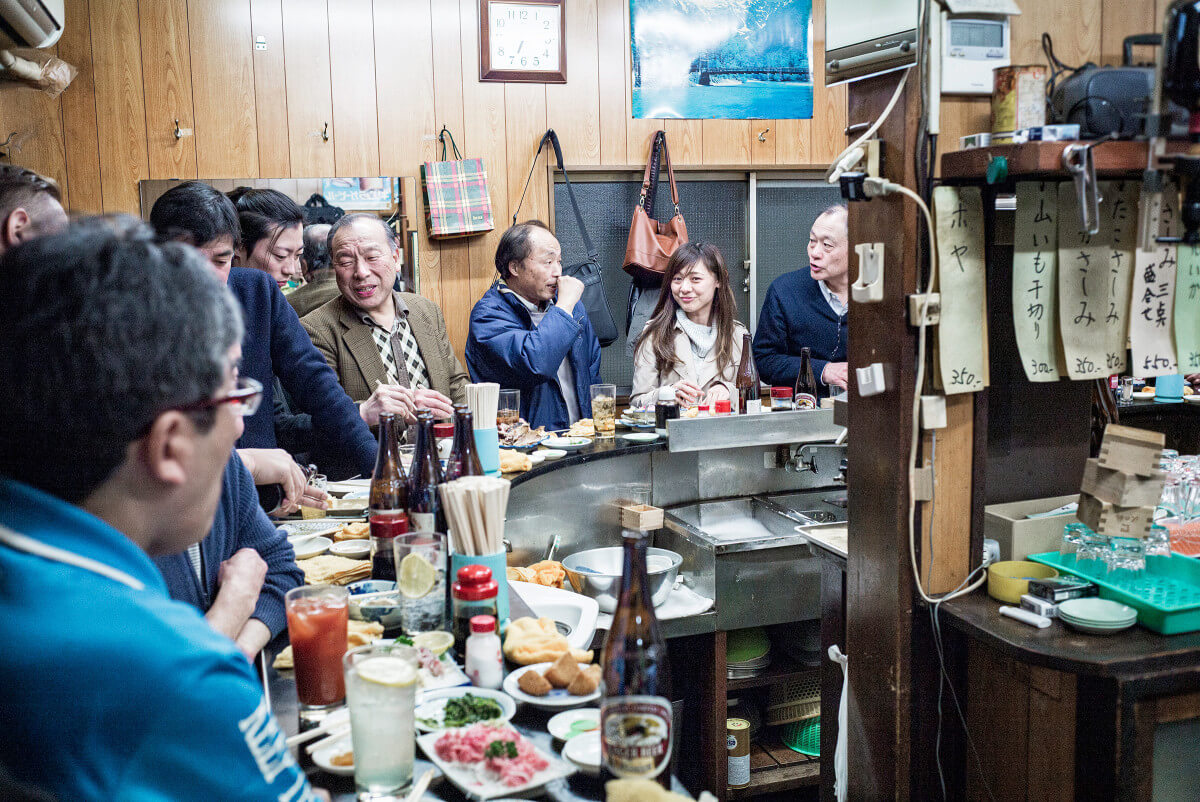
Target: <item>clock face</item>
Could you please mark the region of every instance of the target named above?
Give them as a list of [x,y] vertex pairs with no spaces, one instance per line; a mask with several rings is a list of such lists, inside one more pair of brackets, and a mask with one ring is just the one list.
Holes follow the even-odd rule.
[[488,8],[490,69],[506,71],[555,72],[560,71],[561,6],[515,2],[492,2]]

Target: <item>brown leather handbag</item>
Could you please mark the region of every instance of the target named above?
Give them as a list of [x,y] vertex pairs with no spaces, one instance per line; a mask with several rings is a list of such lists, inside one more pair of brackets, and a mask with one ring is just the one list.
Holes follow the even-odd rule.
[[[688,241],[687,227],[679,208],[679,196],[667,145],[665,131],[658,131],[655,136],[650,157],[648,161],[639,198],[634,210],[623,265],[625,271],[645,283],[660,283],[670,257],[678,246]],[[675,214],[664,224],[653,218],[647,209],[652,209],[654,196],[657,189],[657,169],[652,179],[652,165],[657,164],[660,151],[666,163]]]

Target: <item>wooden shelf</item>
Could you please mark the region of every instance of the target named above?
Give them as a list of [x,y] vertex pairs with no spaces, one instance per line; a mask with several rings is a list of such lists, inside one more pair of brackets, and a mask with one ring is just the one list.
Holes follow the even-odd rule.
[[800,663],[790,657],[783,654],[778,654],[764,673],[754,677],[738,679],[729,679],[726,684],[727,692],[731,692],[772,685],[820,669],[819,663],[808,665]]
[[[983,180],[992,157],[1004,157],[1007,161],[1008,179],[1037,176],[1065,180],[1071,178],[1062,165],[1061,156],[1065,147],[1079,142],[1062,141],[1058,142],[1034,142],[1017,145],[1000,145],[945,153],[941,158],[941,178],[947,180]],[[1149,143],[1144,141],[1113,141],[1100,144],[1093,153],[1097,174],[1135,174],[1145,170]],[[1167,142],[1167,154],[1184,151],[1188,146],[1186,142]]]
[[818,785],[820,778],[820,759],[793,751],[781,742],[776,727],[765,731],[751,745],[751,782],[744,788],[728,789],[727,799],[744,799],[759,795]]

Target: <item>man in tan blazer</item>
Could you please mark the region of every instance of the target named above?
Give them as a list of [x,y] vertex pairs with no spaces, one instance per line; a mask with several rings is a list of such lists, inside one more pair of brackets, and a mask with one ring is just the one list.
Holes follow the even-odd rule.
[[467,374],[452,350],[442,312],[434,303],[418,295],[393,291],[400,249],[390,228],[379,217],[369,214],[349,214],[331,228],[327,242],[340,295],[306,315],[300,322],[336,374],[346,393],[359,405],[360,416],[371,426],[377,426],[380,412],[391,412],[412,423],[417,409],[430,409],[439,419],[453,416],[452,404],[465,403]]

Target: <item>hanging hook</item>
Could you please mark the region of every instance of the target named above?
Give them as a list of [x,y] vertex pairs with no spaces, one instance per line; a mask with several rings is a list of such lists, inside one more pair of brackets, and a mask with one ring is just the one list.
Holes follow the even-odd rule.
[[174,122],[174,137],[178,140],[182,138],[183,134],[180,128],[179,119],[175,117]]
[[18,134],[14,131],[9,134],[0,144],[0,159],[9,158],[10,153],[6,149],[14,140]]
[[758,133],[757,138],[759,142],[766,142],[766,135],[771,129],[769,127]]
[[323,130],[321,131],[321,135],[323,142],[329,142],[329,132],[328,134],[329,127],[329,123],[326,121],[324,124]]

